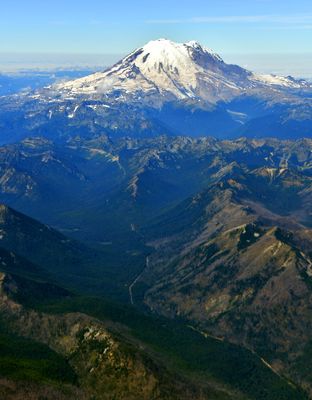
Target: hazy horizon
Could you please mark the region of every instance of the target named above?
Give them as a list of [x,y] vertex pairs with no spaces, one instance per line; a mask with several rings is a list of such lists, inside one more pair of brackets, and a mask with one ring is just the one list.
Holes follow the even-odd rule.
[[[50,53],[0,53],[0,73],[4,74],[9,73],[19,73],[22,71],[39,71],[63,69],[92,69],[96,70],[110,66],[126,55],[126,53],[122,54],[72,54]],[[286,76],[291,75],[298,78],[312,79],[312,52],[309,54],[302,54],[298,53],[288,54],[246,54],[220,53],[225,62],[239,65],[254,72],[265,73],[269,73]]]

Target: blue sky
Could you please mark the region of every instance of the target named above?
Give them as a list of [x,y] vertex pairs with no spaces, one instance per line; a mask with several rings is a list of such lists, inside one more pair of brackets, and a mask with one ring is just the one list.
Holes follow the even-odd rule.
[[255,71],[312,78],[312,0],[144,0],[109,0],[0,0],[0,71],[14,71],[24,68],[84,67],[101,68],[117,61],[121,57],[150,40],[162,37],[181,42],[196,40],[213,49],[222,56],[226,62],[236,63]]
[[1,0],[0,25],[0,52],[99,53],[119,54],[126,53],[149,40],[163,36],[178,41],[197,40],[221,53],[251,54],[258,53],[312,53],[312,0],[190,0],[186,1],[166,0],[147,1],[99,0],[26,0]]

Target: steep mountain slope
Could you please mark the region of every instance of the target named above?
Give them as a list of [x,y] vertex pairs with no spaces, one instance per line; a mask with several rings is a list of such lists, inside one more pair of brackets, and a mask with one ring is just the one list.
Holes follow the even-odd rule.
[[[277,214],[264,206],[266,199],[257,198],[258,202],[254,201],[252,188],[246,184],[246,176],[239,179],[236,174],[235,179],[228,177],[204,192],[196,196],[158,220],[156,225],[148,228],[146,232],[152,232],[152,244],[155,248],[155,253],[150,256],[148,267],[140,277],[138,285],[145,286],[144,300],[151,309],[168,316],[186,319],[209,334],[238,343],[254,350],[272,364],[277,369],[311,390],[311,383],[309,375],[299,367],[301,359],[310,345],[311,313],[311,257],[312,231],[289,217]],[[306,369],[310,364],[306,359]]]
[[[124,300],[128,300],[128,291],[126,285],[143,265],[145,260],[144,245],[130,240],[121,248],[119,243],[113,246],[94,246],[85,244],[69,238],[53,228],[16,211],[8,206],[0,205],[0,248],[7,253],[11,252],[25,260],[25,265],[29,268],[24,268],[23,275],[35,277],[37,268],[40,275],[55,281],[72,290],[92,294],[102,294]],[[17,265],[17,271],[20,272]],[[3,261],[5,264],[6,257]]]
[[0,205],[0,214],[1,246],[6,249],[27,258],[35,264],[43,266],[48,273],[58,276],[66,274],[79,273],[79,265],[89,256],[91,261],[91,251],[79,243],[67,238],[50,227],[28,217],[4,205]]

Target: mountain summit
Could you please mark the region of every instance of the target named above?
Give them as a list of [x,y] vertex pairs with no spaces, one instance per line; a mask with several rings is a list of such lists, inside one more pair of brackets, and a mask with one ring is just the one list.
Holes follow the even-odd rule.
[[[224,62],[219,55],[195,41],[176,43],[167,39],[157,39],[137,49],[109,68],[82,78],[61,83],[15,96],[0,97],[0,122],[2,143],[13,143],[20,139],[41,136],[53,141],[67,139],[78,135],[90,138],[104,133],[110,137],[151,137],[161,135],[213,136],[218,138],[249,137],[269,137],[290,138],[311,137],[312,105],[312,83],[288,77],[256,74],[241,67]],[[14,125],[7,116],[14,114]]]
[[86,77],[59,85],[58,88],[67,91],[71,94],[115,94],[120,99],[124,97],[128,98],[134,96],[139,99],[153,96],[154,101],[156,95],[160,95],[163,100],[199,99],[205,101],[214,102],[234,97],[247,89],[260,88],[268,85],[298,88],[304,83],[288,78],[279,77],[272,75],[257,75],[238,66],[226,64],[219,55],[195,41],[184,43],[178,43],[165,39],[160,39],[149,42],[144,46],[135,50],[112,67],[103,72],[99,72]]

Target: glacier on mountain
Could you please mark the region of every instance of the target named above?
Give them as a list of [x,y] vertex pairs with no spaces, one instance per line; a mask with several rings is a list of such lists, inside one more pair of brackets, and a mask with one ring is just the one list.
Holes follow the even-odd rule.
[[211,102],[215,102],[237,96],[246,90],[261,89],[267,86],[274,87],[284,87],[296,89],[307,86],[307,82],[296,80],[290,77],[280,77],[272,75],[262,75],[253,73],[245,69],[235,65],[226,64],[218,54],[194,41],[183,43],[176,43],[167,39],[160,39],[149,42],[144,46],[135,50],[116,64],[103,72],[98,72],[83,78],[78,79],[57,85],[57,89],[66,93],[70,96],[79,94],[90,95],[109,95],[122,96],[125,100],[133,96],[140,99],[155,96],[161,101],[190,99],[194,99]]

